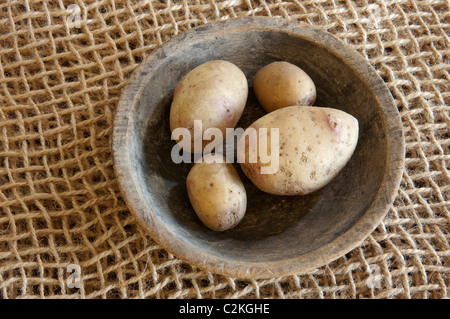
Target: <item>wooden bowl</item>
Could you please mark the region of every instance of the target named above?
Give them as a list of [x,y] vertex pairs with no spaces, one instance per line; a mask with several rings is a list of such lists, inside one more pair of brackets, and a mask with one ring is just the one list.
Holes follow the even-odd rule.
[[[342,42],[322,30],[306,25],[280,19],[247,17],[212,23],[185,32],[153,51],[136,71],[123,92],[115,118],[113,137],[113,156],[119,184],[129,207],[156,242],[176,256],[192,265],[217,273],[238,278],[264,278],[303,273],[333,261],[359,245],[376,227],[385,215],[397,193],[404,164],[404,140],[400,118],[389,91],[380,77],[365,59]],[[249,96],[245,111],[237,127],[245,128],[265,113],[255,100],[251,86],[253,77],[257,70],[272,61],[283,60],[296,64],[309,74],[317,88],[317,99],[315,105],[338,108],[351,114],[359,120],[360,134],[357,147],[351,160],[335,179],[324,188],[305,196],[276,196],[261,192],[245,177],[237,163],[236,168],[241,175],[247,192],[248,204],[246,215],[239,225],[225,232],[214,232],[205,227],[197,217],[189,201],[186,188],[186,177],[192,164],[175,164],[171,159],[171,150],[174,144],[169,128],[169,112],[175,86],[185,74],[200,64],[213,59],[228,60],[241,68],[249,80]]]

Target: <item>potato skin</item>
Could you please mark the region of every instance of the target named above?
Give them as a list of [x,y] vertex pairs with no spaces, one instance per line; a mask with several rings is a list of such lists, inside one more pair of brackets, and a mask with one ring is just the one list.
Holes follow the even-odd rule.
[[256,129],[265,128],[279,128],[279,163],[278,170],[272,174],[261,174],[261,169],[264,165],[259,160],[255,163],[249,163],[248,150],[249,140],[242,136],[238,145],[238,151],[246,154],[246,161],[240,164],[245,175],[261,190],[268,193],[279,195],[305,195],[324,187],[337,175],[350,159],[357,145],[359,129],[357,119],[347,113],[336,109],[321,107],[291,106],[274,111],[258,119],[250,126]]
[[[201,221],[210,229],[216,231],[224,231],[233,228],[241,221],[245,214],[247,205],[247,197],[245,188],[236,171],[232,164],[226,162],[223,158],[221,163],[212,163],[198,162],[194,164],[187,177],[186,184],[189,198],[194,210]],[[203,158],[211,158],[212,154],[208,154]]]
[[[185,149],[191,146],[191,152],[194,152],[194,120],[202,120],[202,134],[208,128],[219,128],[222,132],[223,138],[226,138],[226,128],[234,128],[241,116],[247,100],[248,94],[248,83],[245,75],[235,64],[221,60],[212,60],[200,65],[192,70],[182,78],[176,87],[170,111],[170,128],[172,132],[176,128],[187,128],[191,133],[192,140],[188,143],[190,141],[184,141],[179,145]],[[206,139],[202,144],[203,148],[212,141]],[[220,144],[222,141],[216,141]]]
[[269,64],[260,69],[255,75],[253,81],[253,89],[259,102],[267,112],[271,112],[277,109],[288,106],[310,106],[314,104],[316,97],[316,88],[311,78],[301,69],[295,65],[284,61],[277,61]]

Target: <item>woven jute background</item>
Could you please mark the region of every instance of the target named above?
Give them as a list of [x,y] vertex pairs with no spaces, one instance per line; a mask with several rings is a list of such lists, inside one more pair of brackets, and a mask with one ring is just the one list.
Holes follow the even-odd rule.
[[[450,294],[450,211],[450,137],[449,133],[450,29],[450,2],[446,0],[379,0],[375,1],[321,0],[308,1],[210,0],[181,1],[121,0],[52,1],[48,0],[2,0],[0,6],[0,298],[448,298]],[[224,277],[195,268],[171,255],[155,243],[138,224],[126,205],[118,187],[111,156],[111,129],[117,102],[129,76],[146,56],[159,45],[188,29],[214,21],[242,16],[267,16],[304,22],[321,27],[352,46],[373,65],[389,87],[401,115],[406,139],[406,161],[403,177],[397,197],[384,220],[362,245],[334,262],[306,274],[261,280],[246,280]]]

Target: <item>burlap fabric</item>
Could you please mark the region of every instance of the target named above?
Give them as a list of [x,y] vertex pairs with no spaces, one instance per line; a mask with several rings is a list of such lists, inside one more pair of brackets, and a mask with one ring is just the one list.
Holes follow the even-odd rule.
[[[2,0],[0,6],[0,298],[359,298],[448,298],[450,286],[449,202],[450,190],[449,82],[450,78],[450,3],[445,0],[400,0],[356,1],[334,0],[294,1],[216,0],[176,1],[112,0],[98,1]],[[384,79],[394,98],[401,115],[406,139],[406,164],[398,196],[385,219],[361,246],[339,259],[307,274],[262,280],[246,280],[225,277],[194,268],[169,254],[154,242],[137,223],[121,196],[113,168],[110,143],[113,118],[119,97],[131,73],[150,52],[173,36],[193,27],[213,21],[254,15],[302,21],[323,28],[349,44],[368,60]],[[78,270],[81,277],[79,282],[69,279]]]

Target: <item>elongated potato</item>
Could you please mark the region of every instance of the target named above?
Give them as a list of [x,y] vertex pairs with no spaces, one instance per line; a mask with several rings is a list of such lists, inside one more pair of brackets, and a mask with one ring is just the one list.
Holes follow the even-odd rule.
[[[274,111],[257,120],[245,131],[238,144],[238,156],[242,169],[248,178],[261,190],[272,194],[283,195],[301,195],[310,193],[323,187],[331,181],[349,161],[356,147],[358,138],[358,120],[351,115],[336,109],[320,107],[291,106]],[[280,139],[272,142],[273,132],[269,138],[257,135],[257,141],[247,137],[252,129],[261,133],[262,129],[278,129]],[[261,142],[263,146],[267,144],[268,152],[271,156],[271,162],[263,161]],[[279,164],[269,173],[263,171],[273,164],[276,159]],[[257,152],[256,160],[251,163],[251,155]],[[279,157],[272,157],[275,153]]]
[[214,155],[208,154],[193,166],[188,175],[186,183],[189,198],[194,210],[201,221],[209,228],[215,231],[223,231],[233,228],[241,221],[245,214],[247,205],[247,197],[245,188],[232,164],[226,163],[224,158],[220,156],[220,163],[210,163],[204,162],[212,160]]
[[270,112],[283,107],[296,105],[309,106],[314,104],[316,97],[316,89],[313,81],[304,71],[295,65],[284,61],[278,61],[267,65],[262,68],[255,74],[253,82],[253,89],[258,100],[266,111]]
[[[226,136],[226,128],[234,128],[241,116],[247,100],[248,92],[248,86],[246,77],[242,71],[235,65],[229,62],[220,60],[213,60],[205,63],[195,68],[182,78],[176,87],[170,111],[170,128],[173,134],[175,129],[180,128],[186,128],[190,133],[190,138],[183,136],[174,136],[175,139],[182,148],[191,152],[201,152],[207,144],[212,143],[215,145],[221,144]],[[216,141],[217,137],[212,137],[213,141],[201,138],[208,128],[215,128],[220,129],[222,139]],[[200,133],[201,148],[194,149],[194,130]]]

